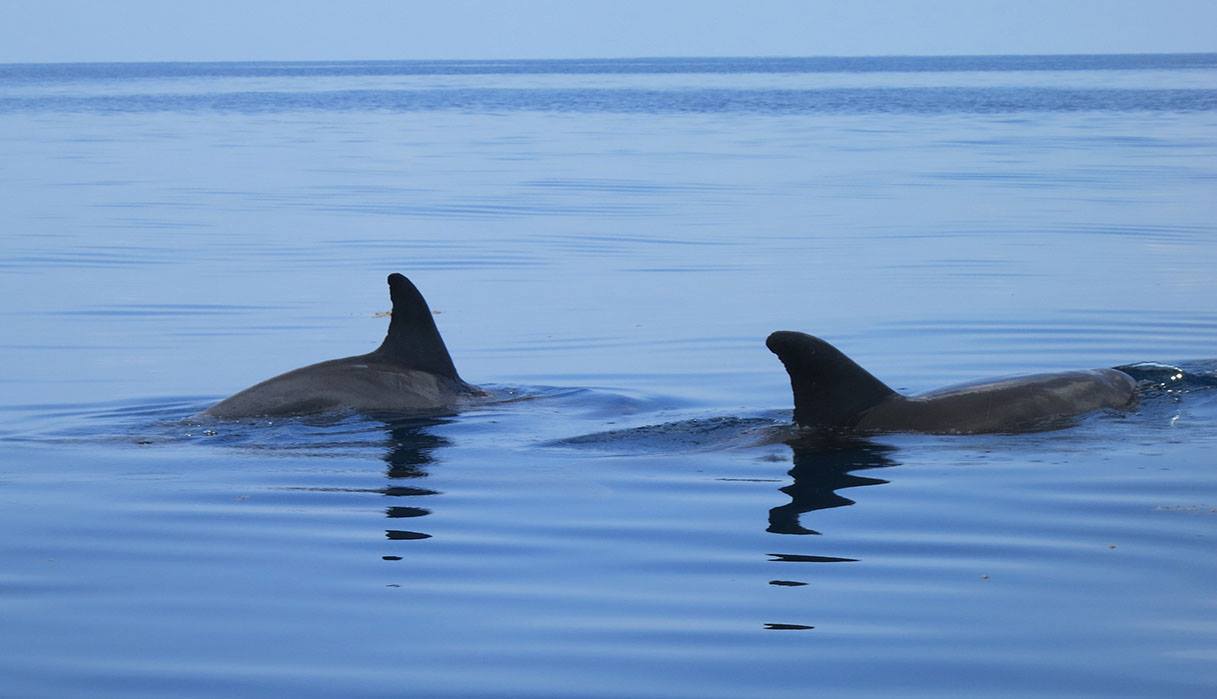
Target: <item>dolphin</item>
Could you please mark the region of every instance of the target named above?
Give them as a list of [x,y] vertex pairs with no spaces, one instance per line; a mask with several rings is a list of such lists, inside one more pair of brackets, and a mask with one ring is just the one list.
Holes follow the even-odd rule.
[[963,384],[907,397],[890,388],[826,341],[804,333],[780,330],[767,337],[766,346],[782,361],[790,377],[794,401],[794,421],[801,427],[827,432],[969,434],[1037,431],[1065,426],[1072,419],[1097,410],[1128,410],[1137,404],[1136,380],[1118,369],[1100,369],[1029,375]]
[[345,409],[363,412],[419,412],[451,409],[462,397],[484,395],[480,390],[461,379],[435,324],[431,311],[421,293],[405,276],[395,273],[387,276],[393,307],[387,336],[377,349],[367,354],[326,361],[300,368],[268,379],[219,402],[201,413],[203,417],[227,419],[252,417],[301,415]]

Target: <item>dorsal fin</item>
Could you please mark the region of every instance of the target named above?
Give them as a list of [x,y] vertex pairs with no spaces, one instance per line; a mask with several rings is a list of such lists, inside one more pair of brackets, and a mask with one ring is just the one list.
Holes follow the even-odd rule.
[[409,279],[398,273],[389,274],[388,281],[393,306],[390,325],[386,338],[374,353],[399,363],[408,368],[428,372],[460,381],[456,369],[437,328],[432,314],[423,296]]
[[853,428],[866,410],[893,396],[898,394],[826,341],[800,332],[776,331],[767,338],[766,345],[782,361],[790,376],[794,402],[794,420],[801,426],[828,430]]

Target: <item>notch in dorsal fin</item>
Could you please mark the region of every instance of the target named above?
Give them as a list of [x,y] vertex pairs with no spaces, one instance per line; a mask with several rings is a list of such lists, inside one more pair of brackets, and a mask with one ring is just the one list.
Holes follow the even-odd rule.
[[440,375],[457,381],[461,380],[436,325],[432,314],[423,296],[409,279],[398,273],[389,274],[388,281],[393,307],[388,333],[384,341],[374,353],[392,360],[408,368]]
[[799,426],[829,430],[847,430],[855,427],[864,412],[897,393],[850,359],[826,341],[800,332],[776,331],[767,338],[766,345],[784,364],[790,376],[794,402],[794,419]]

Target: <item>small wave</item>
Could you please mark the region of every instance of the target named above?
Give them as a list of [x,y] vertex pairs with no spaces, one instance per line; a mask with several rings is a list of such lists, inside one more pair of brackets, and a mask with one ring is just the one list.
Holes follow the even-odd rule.
[[744,417],[722,416],[698,418],[599,432],[547,442],[544,446],[594,449],[627,452],[644,451],[650,453],[678,452],[682,453],[758,446],[784,441],[794,435],[795,429],[782,412],[782,417]]
[[1186,363],[1181,366],[1155,362],[1143,362],[1119,366],[1114,368],[1134,377],[1143,393],[1177,395],[1206,389],[1217,388],[1217,359]]
[[[0,406],[0,441],[62,444],[126,444],[138,446],[195,443],[227,446],[281,456],[313,455],[335,457],[389,449],[391,461],[428,462],[432,450],[449,443],[435,430],[456,421],[456,415],[465,415],[462,424],[477,432],[478,424],[520,414],[560,414],[564,421],[582,422],[651,414],[684,405],[682,400],[596,388],[483,384],[485,395],[443,413],[359,413],[348,409],[310,415],[222,420],[199,417],[200,413],[215,402],[216,397],[186,396],[113,401]],[[519,447],[533,444],[525,437]]]
[[1127,89],[1063,88],[886,87],[878,88],[771,89],[697,89],[680,91],[637,89],[532,89],[498,88],[339,90],[286,92],[261,91],[164,94],[70,95],[57,94],[0,98],[0,113],[97,113],[101,114],[211,112],[245,114],[382,111],[387,112],[518,112],[656,114],[1015,114],[1067,112],[1205,112],[1217,109],[1217,91],[1204,89]]

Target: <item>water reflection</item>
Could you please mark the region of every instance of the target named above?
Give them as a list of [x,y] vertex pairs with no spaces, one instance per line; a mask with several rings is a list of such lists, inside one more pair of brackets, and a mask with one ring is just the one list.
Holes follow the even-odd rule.
[[[435,461],[434,451],[450,444],[449,440],[433,433],[433,428],[447,421],[436,418],[415,418],[407,420],[399,419],[384,421],[387,431],[386,450],[382,458],[386,463],[386,474],[389,484],[381,491],[383,495],[394,497],[416,497],[438,494],[438,491],[412,486],[397,485],[404,479],[416,479],[428,476],[426,467]],[[414,519],[430,514],[430,510],[421,506],[394,504],[385,509],[385,516],[392,520]],[[392,528],[385,530],[386,539],[393,541],[410,541],[430,538],[431,534],[413,529]],[[386,560],[400,560],[400,556],[382,556]]]
[[795,481],[779,490],[792,498],[790,502],[770,510],[768,532],[782,534],[818,534],[821,532],[802,526],[801,515],[813,511],[852,505],[854,501],[837,493],[848,488],[886,484],[886,480],[856,475],[856,471],[890,467],[898,463],[890,456],[896,448],[860,439],[818,439],[813,441],[789,442],[793,452],[793,467],[788,473]]
[[[857,438],[820,438],[812,440],[805,439],[787,442],[793,453],[793,467],[788,473],[795,480],[779,490],[792,498],[789,503],[770,509],[768,532],[780,534],[819,535],[819,531],[802,526],[801,515],[813,511],[852,505],[856,502],[836,492],[848,488],[887,484],[886,480],[856,475],[856,471],[894,466],[898,463],[890,456],[896,448]],[[779,563],[852,563],[859,559],[845,557],[786,553],[769,553],[769,561]],[[801,587],[809,584],[803,580],[775,579],[769,581],[769,585],[781,587]],[[765,624],[766,629],[809,629],[813,627],[794,624]]]

